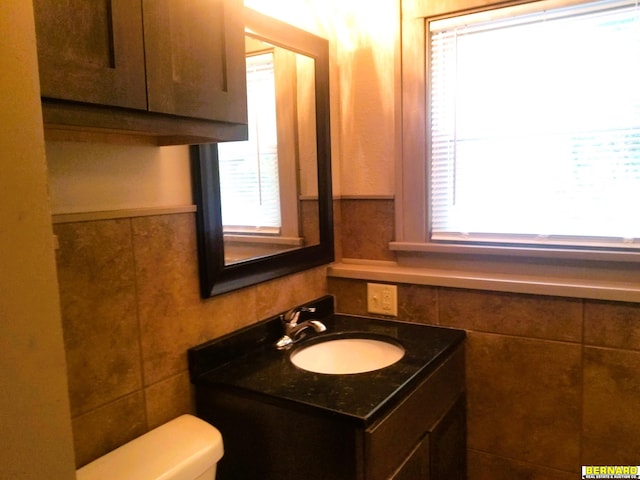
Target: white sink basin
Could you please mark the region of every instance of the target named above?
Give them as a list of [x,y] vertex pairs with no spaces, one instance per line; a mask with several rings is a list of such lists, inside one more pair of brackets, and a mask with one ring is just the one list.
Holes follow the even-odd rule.
[[397,362],[403,357],[405,352],[402,347],[394,343],[368,338],[343,338],[328,340],[295,350],[291,355],[290,359],[295,366],[307,371],[326,374],[351,374],[369,372],[384,368]]

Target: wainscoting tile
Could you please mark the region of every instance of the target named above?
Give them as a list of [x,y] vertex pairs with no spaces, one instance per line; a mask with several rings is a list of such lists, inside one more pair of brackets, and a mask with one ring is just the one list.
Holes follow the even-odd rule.
[[342,255],[346,258],[353,258],[375,260],[395,260],[394,252],[390,251],[388,245],[394,238],[394,200],[373,200],[369,199],[355,200],[342,199],[341,204],[341,219]]
[[304,239],[305,245],[315,245],[320,243],[320,237],[319,216],[318,203],[317,199],[313,199],[309,200],[302,200],[299,202],[301,223],[302,227],[302,235]]
[[368,315],[367,310],[367,290],[366,281],[337,278],[328,278],[328,284],[329,292],[336,296],[336,311],[340,313],[356,315]]
[[151,385],[161,380],[187,370],[186,349],[256,321],[255,306],[255,293],[250,289],[232,293],[202,301],[199,293],[195,231],[195,220],[192,214],[177,215],[141,217],[133,220],[134,243],[137,275],[138,304],[142,335],[142,356],[145,386]]
[[72,416],[76,416],[141,388],[139,334],[136,310],[133,253],[131,238],[130,222],[126,219],[55,225],[54,230],[58,238],[60,247],[57,252],[57,263],[70,398]]
[[184,372],[161,381],[145,389],[145,397],[148,428],[152,429],[165,423],[183,414],[194,414],[195,408],[192,386],[190,382],[188,372]]
[[579,455],[581,416],[581,345],[471,332],[467,339],[468,437],[469,448],[524,462],[557,469],[571,471],[578,465]]
[[580,477],[577,471],[569,472],[541,467],[533,464],[521,462],[476,451],[470,451],[468,456],[469,468],[469,473],[468,480],[574,480]]
[[586,347],[584,365],[584,409],[583,432],[583,464],[606,465],[637,465],[639,461],[640,443],[640,415],[640,353],[631,351],[615,350],[591,347]]
[[438,324],[438,289],[435,287],[415,285],[401,285],[398,285],[398,318],[403,321],[409,321],[419,323],[434,325]]
[[72,420],[72,425],[76,457],[76,464],[78,468],[90,462],[129,441],[145,433],[147,429],[145,418],[145,409],[142,391],[141,390],[105,405],[88,413],[77,417]]
[[587,300],[585,304],[585,344],[625,349],[640,350],[640,304],[616,302],[593,301]]
[[342,219],[341,204],[341,200],[333,200],[333,224],[334,242],[334,246],[335,260],[339,261],[343,258],[342,243]]
[[442,325],[478,331],[546,339],[577,342],[581,341],[583,304],[581,300],[542,296],[466,290],[441,289],[439,293],[440,321]]
[[264,319],[277,314],[293,307],[310,301],[325,295],[328,291],[327,286],[326,267],[322,266],[258,284],[256,288],[256,308],[259,319]]
[[194,216],[184,215],[140,217],[133,220],[133,225],[139,312],[142,332],[142,353],[145,385],[150,385],[186,369],[186,349],[198,341],[198,318],[200,302],[198,284]]

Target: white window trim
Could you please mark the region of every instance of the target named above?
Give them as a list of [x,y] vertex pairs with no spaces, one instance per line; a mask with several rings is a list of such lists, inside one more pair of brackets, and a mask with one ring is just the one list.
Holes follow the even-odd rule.
[[[401,51],[401,101],[399,114],[401,125],[398,141],[401,146],[396,172],[396,237],[389,247],[397,253],[399,269],[409,268],[424,271],[431,265],[437,264],[436,272],[429,275],[429,284],[451,286],[447,279],[452,271],[459,275],[479,276],[487,280],[499,277],[504,290],[511,281],[514,290],[523,293],[542,293],[538,287],[541,283],[552,285],[543,293],[553,295],[556,287],[578,285],[609,291],[602,298],[640,302],[638,294],[629,295],[628,287],[637,285],[640,292],[640,254],[636,252],[574,249],[537,249],[529,247],[442,244],[430,242],[428,229],[427,144],[428,119],[427,112],[427,79],[426,52],[428,29],[428,20],[444,18],[453,14],[487,10],[492,7],[483,0],[402,0]],[[494,7],[503,7],[506,3],[493,1]],[[481,288],[482,281],[472,288]],[[492,284],[485,282],[489,291]],[[564,289],[577,292],[582,289]],[[513,2],[514,6],[526,2]],[[569,0],[567,4],[580,2]]]

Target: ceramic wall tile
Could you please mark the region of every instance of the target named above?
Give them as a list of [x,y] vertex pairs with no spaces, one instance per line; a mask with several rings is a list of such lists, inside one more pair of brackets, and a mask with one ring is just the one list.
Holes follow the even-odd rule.
[[207,299],[202,302],[201,306],[199,323],[201,326],[198,337],[198,344],[210,339],[216,338],[252,324],[262,319],[263,317],[257,307],[257,288],[254,286]]
[[640,352],[585,347],[584,372],[583,456],[581,463],[599,465],[637,465],[640,448],[640,415]]
[[482,451],[524,462],[557,469],[571,471],[579,464],[580,453],[581,399],[581,345],[473,332],[468,335],[467,342],[468,432],[468,445],[470,449]]
[[183,414],[195,414],[195,406],[193,396],[193,388],[190,381],[188,372],[184,372],[177,375],[170,377],[155,384],[145,388],[145,400],[147,416],[147,424],[149,429],[159,426]]
[[481,291],[446,289],[441,289],[439,293],[440,323],[443,325],[471,330],[564,341],[581,341],[583,306],[582,301],[578,299]]
[[585,323],[584,328],[585,344],[616,348],[640,350],[640,304],[632,303],[596,301],[588,300],[585,304]]
[[142,217],[131,220],[133,224],[138,301],[142,335],[142,350],[145,385],[150,385],[186,369],[186,360],[185,349],[196,342],[198,337],[199,296],[197,270],[195,235],[195,227],[191,215],[171,215],[173,216]]
[[141,378],[138,322],[136,308],[133,253],[129,220],[109,220],[94,222],[55,225],[55,232],[58,237],[57,263],[72,416],[76,416],[141,388]]
[[342,219],[341,204],[341,200],[334,200],[333,205],[333,223],[334,245],[335,260],[339,261],[343,258],[342,247]]
[[438,301],[438,289],[430,286],[400,284],[398,287],[398,317],[404,321],[434,325],[439,324]]
[[530,463],[520,462],[497,456],[475,451],[470,451],[468,460],[469,472],[468,480],[574,480],[578,477],[576,471],[569,472],[541,467]]
[[319,212],[317,199],[304,199],[299,202],[302,231],[302,235],[304,239],[305,245],[316,245],[320,243]]
[[394,224],[394,200],[354,200],[342,199],[341,204],[341,219],[342,255],[347,258],[394,261],[396,256],[390,251],[388,245],[395,237]]
[[262,283],[255,286],[256,292],[256,311],[260,313],[260,320],[277,314],[297,305],[305,303],[320,297],[326,294],[328,290],[327,286],[326,267],[322,266]]
[[142,335],[142,351],[145,385],[150,385],[187,369],[186,350],[191,347],[245,325],[256,321],[255,297],[251,290],[236,292],[204,301],[199,297],[194,215],[179,215],[143,217],[133,220],[134,243],[136,258],[138,304]]
[[295,305],[315,299],[327,293],[326,267],[320,267],[208,299],[200,299],[195,228],[195,216],[191,213],[55,225],[59,240],[58,263],[74,433],[78,466],[86,463],[114,448],[181,414],[193,411],[192,386],[189,381],[186,350],[190,347],[235,331]]
[[72,422],[77,467],[82,466],[146,432],[145,408],[142,391],[141,390],[121,398],[106,405],[74,418]]
[[[188,380],[186,350],[192,346],[236,330],[327,293],[335,294],[338,312],[366,315],[366,280],[326,278],[326,267],[320,267],[205,300],[199,297],[194,214],[183,214],[55,225],[59,240],[58,269],[78,466],[193,408],[192,387]],[[467,329],[467,363],[469,442],[469,476],[470,480],[514,478],[565,480],[583,463],[635,463],[640,446],[634,435],[640,428],[635,414],[640,408],[639,397],[640,345],[640,307],[632,304],[398,284],[399,318],[406,320]],[[344,257],[391,260],[387,245],[393,234],[393,201],[343,200],[335,203],[342,221]]]
[[340,313],[359,315],[368,315],[367,308],[367,287],[365,281],[339,278],[328,278],[328,284],[329,292],[336,296],[336,311]]

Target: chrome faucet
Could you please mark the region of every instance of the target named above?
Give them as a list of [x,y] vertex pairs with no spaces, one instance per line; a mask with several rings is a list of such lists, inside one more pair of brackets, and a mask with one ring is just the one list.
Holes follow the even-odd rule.
[[280,338],[276,344],[277,349],[285,349],[305,337],[301,333],[308,328],[312,328],[318,333],[326,331],[326,326],[321,322],[317,320],[308,320],[298,323],[301,312],[309,312],[313,313],[316,309],[313,307],[303,307],[301,308],[295,308],[290,310],[281,316],[280,318],[284,328],[284,335]]

